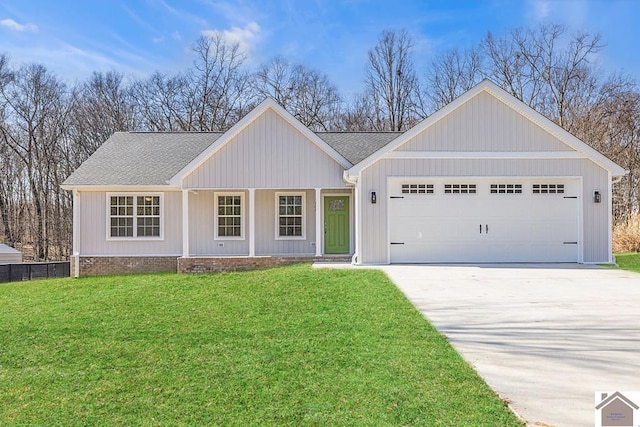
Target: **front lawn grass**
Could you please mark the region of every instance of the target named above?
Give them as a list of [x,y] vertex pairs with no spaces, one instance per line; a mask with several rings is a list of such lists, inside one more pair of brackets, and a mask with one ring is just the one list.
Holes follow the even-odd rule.
[[149,275],[53,280],[0,285],[0,425],[397,425],[514,426],[521,425],[503,403],[380,271],[314,270],[308,264],[262,271],[208,275]]
[[635,272],[640,272],[640,253],[620,253],[615,255],[616,264],[622,269]]

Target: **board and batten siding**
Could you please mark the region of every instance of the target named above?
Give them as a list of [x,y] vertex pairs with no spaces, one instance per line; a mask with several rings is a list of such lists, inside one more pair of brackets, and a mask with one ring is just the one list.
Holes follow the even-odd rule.
[[276,239],[276,192],[286,192],[300,193],[300,191],[288,190],[280,190],[276,191],[270,190],[256,190],[255,198],[256,202],[256,255],[260,256],[269,255],[311,255],[315,254],[315,246],[311,246],[315,241],[315,195],[313,190],[301,191],[305,193],[305,206],[304,210],[306,235],[304,240],[282,240]]
[[481,92],[470,100],[399,147],[395,151],[461,151],[482,152],[486,151],[503,152],[532,151],[571,151],[572,149],[542,128],[496,98],[485,92]]
[[[582,191],[581,198],[583,217],[583,262],[609,262],[609,252],[608,207],[609,209],[608,172],[588,159],[383,159],[362,171],[361,178],[361,236],[360,259],[361,263],[387,263],[389,243],[387,234],[383,232],[372,233],[368,230],[388,230],[387,218],[389,195],[387,188],[387,177],[512,177],[516,178],[547,177],[582,177]],[[593,203],[593,190],[601,190],[602,203]],[[368,198],[371,191],[376,191],[378,195],[378,204],[371,204]]]
[[[173,255],[180,256],[182,252],[182,197],[181,192],[164,192],[162,211],[164,216],[163,220],[164,226],[162,240],[141,240],[137,239],[123,240],[107,240],[107,213],[108,213],[106,192],[89,192],[81,191],[80,196],[80,243],[79,248],[81,256],[138,256]],[[144,194],[144,192],[131,192],[131,194]],[[127,192],[117,192],[117,194],[127,194]]]
[[[222,191],[200,191],[196,194],[192,193],[189,194],[189,232],[190,256],[247,256],[249,252],[249,234],[248,217],[249,213],[248,202],[248,191],[238,191],[224,190]],[[243,203],[244,239],[240,240],[222,239],[215,240],[215,199],[216,195],[230,192],[244,194]]]
[[186,177],[183,184],[185,188],[193,189],[282,188],[312,188],[325,187],[334,188],[347,187],[342,178],[344,168],[304,135],[278,114],[271,110],[267,110],[223,146],[200,166]]

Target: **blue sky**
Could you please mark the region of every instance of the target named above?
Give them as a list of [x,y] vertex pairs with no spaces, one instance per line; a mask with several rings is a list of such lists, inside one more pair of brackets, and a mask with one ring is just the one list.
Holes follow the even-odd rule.
[[214,0],[0,0],[0,52],[8,54],[14,64],[33,62],[42,63],[59,76],[71,82],[85,78],[94,71],[118,70],[128,76],[143,77],[154,71],[173,72],[185,69],[193,60],[189,48],[200,35],[218,32],[230,40],[239,42],[248,55],[247,65],[251,68],[279,54],[293,62],[300,62],[326,73],[344,94],[361,90],[368,50],[374,46],[382,30],[406,28],[414,39],[417,70],[423,75],[430,59],[439,52],[454,47],[465,48],[479,42],[488,31],[501,35],[511,28],[549,22],[564,24],[570,31],[583,30],[600,34],[606,46],[598,58],[605,72],[623,71],[640,79],[640,0],[489,0],[485,1],[371,0],[288,0],[282,1]]

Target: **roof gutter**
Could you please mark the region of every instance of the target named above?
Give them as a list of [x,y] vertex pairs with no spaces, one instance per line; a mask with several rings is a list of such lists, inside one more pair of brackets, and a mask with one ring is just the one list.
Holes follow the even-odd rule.
[[345,170],[344,172],[343,170],[343,179],[347,184],[356,185],[358,181],[359,175],[350,175],[349,170]]
[[94,185],[82,184],[78,185],[66,184],[62,184],[60,187],[64,190],[71,191],[75,190],[80,191],[125,191],[129,192],[150,191],[158,192],[163,191],[180,191],[182,187],[171,185]]

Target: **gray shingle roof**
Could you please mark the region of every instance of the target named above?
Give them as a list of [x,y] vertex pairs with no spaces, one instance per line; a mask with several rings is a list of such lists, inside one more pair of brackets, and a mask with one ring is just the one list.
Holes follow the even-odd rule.
[[402,134],[402,132],[318,132],[317,135],[350,162],[355,165]]
[[100,148],[65,180],[64,185],[166,185],[167,181],[221,136],[222,132],[117,132],[110,137]]
[[[65,180],[64,186],[89,185],[163,185],[221,136],[222,132],[117,132],[110,137],[99,149]],[[400,135],[400,132],[320,132],[318,136],[353,164],[358,163]]]

